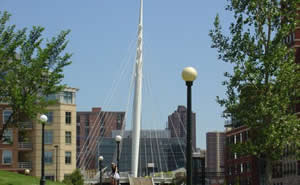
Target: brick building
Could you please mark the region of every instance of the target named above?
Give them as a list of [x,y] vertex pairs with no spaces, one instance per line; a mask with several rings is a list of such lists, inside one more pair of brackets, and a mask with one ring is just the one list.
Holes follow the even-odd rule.
[[[235,153],[231,152],[229,145],[238,143],[242,143],[248,140],[249,133],[249,129],[245,126],[237,126],[230,129],[225,133],[226,138],[225,153],[225,180],[228,185],[234,185],[238,183],[248,185],[260,185],[260,176],[259,165],[259,161],[256,157],[248,155],[246,156],[240,156]],[[229,124],[225,126],[235,126],[231,124]]]
[[[90,169],[94,169],[96,168],[95,164],[97,147],[97,142],[100,137],[112,137],[112,130],[121,130],[123,126],[125,116],[125,112],[116,112],[102,111],[100,107],[96,107],[91,109],[93,111],[77,112],[77,138],[76,143],[77,149],[77,158],[82,158],[77,161],[77,168],[84,167]],[[84,163],[79,161],[86,161]],[[89,160],[85,160],[86,157]]]

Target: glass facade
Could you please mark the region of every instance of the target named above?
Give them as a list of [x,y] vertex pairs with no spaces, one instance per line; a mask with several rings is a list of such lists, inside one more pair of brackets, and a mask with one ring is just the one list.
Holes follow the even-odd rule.
[[[161,130],[157,131],[153,130],[141,131],[140,147],[139,162],[139,166],[138,175],[140,176],[149,175],[154,172],[169,171],[184,167],[185,151],[185,142],[184,138],[170,138],[170,132],[166,130]],[[99,141],[98,156],[102,155],[104,157],[103,166],[109,167],[112,162],[116,162],[116,148],[117,146],[114,137],[114,135],[118,133],[113,132],[113,137],[109,138],[101,138]],[[125,131],[123,134],[123,138],[120,147],[121,154],[120,157],[120,164],[119,164],[121,172],[131,172],[131,154],[132,146],[131,131]],[[153,163],[155,167],[148,168],[148,163]]]

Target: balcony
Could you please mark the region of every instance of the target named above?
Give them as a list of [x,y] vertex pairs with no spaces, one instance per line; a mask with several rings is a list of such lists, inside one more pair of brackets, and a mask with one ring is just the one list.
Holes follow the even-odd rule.
[[18,167],[24,169],[32,169],[32,162],[18,162]]
[[30,142],[19,142],[18,144],[18,148],[21,149],[31,150],[32,148],[32,143]]
[[33,127],[33,123],[30,121],[26,121],[28,122],[19,122],[19,128],[24,129],[32,129]]

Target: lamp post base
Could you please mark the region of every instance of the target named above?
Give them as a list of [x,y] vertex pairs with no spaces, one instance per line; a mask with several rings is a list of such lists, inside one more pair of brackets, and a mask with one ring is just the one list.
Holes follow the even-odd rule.
[[44,177],[42,177],[40,181],[40,185],[45,185],[46,184],[45,181],[46,181]]

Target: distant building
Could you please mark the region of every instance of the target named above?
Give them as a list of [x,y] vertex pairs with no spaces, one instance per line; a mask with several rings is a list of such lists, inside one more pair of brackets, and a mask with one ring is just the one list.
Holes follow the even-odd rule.
[[245,156],[240,156],[230,150],[230,145],[238,143],[247,141],[249,136],[249,129],[245,126],[238,126],[238,127],[230,129],[226,132],[225,163],[225,174],[226,182],[230,185],[234,185],[238,183],[241,184],[261,185],[261,176],[264,172],[263,171],[263,165],[260,160],[253,156],[249,155]]
[[223,184],[224,182],[224,161],[225,133],[223,132],[210,132],[206,133],[206,169],[207,177],[212,184]]
[[[184,167],[185,163],[185,143],[183,138],[174,138],[170,137],[170,130],[141,130],[139,161],[138,174],[140,176],[150,175],[151,173],[165,171],[171,171],[180,168]],[[125,131],[121,134],[120,131],[112,131],[112,137],[108,137],[100,138],[99,142],[98,152],[98,156],[102,155],[104,157],[103,166],[110,167],[111,162],[116,162],[116,147],[115,136],[117,135],[123,135],[122,141],[120,145],[120,149],[121,153],[120,158],[120,172],[131,172],[131,141],[132,143],[131,131]]]
[[193,159],[192,166],[193,170],[192,171],[192,184],[195,185],[205,185],[205,178],[206,180],[205,173],[205,157],[206,153],[205,150],[200,150],[199,148],[199,151],[193,153],[192,158]]
[[123,126],[125,116],[125,112],[102,111],[100,107],[95,107],[97,108],[92,108],[92,111],[84,111],[86,112],[81,111],[77,112],[77,125],[76,129],[77,133],[77,137],[76,144],[77,148],[76,152],[78,160],[77,161],[77,168],[94,169],[96,168],[94,159],[95,160],[97,149],[97,142],[100,137],[112,137],[112,130],[121,130]]
[[[171,132],[171,137],[179,137],[186,138],[186,133],[187,117],[186,119],[187,110],[185,106],[179,105],[181,106],[178,106],[176,111],[175,111],[170,115],[168,117],[168,128]],[[196,114],[194,113],[192,113],[192,141],[193,151],[196,151]]]
[[[62,181],[66,175],[70,175],[76,168],[76,109],[75,96],[78,89],[72,88],[66,88],[63,92],[49,96],[48,99],[57,99],[59,103],[56,105],[51,106],[47,108],[49,112],[47,113],[48,121],[45,126],[45,175],[46,179],[54,180],[56,177],[56,164],[58,169],[57,180]],[[3,133],[7,141],[0,143],[0,157],[1,161],[0,165],[0,169],[3,170],[18,172],[23,173],[25,169],[30,169],[32,176],[41,177],[41,140],[42,128],[41,124],[30,120],[24,120],[22,127],[16,128],[9,128]],[[0,120],[0,130],[12,112],[10,108],[7,104],[0,104],[0,114],[2,117]],[[57,152],[55,146],[59,146]],[[59,160],[56,162],[56,158]]]

